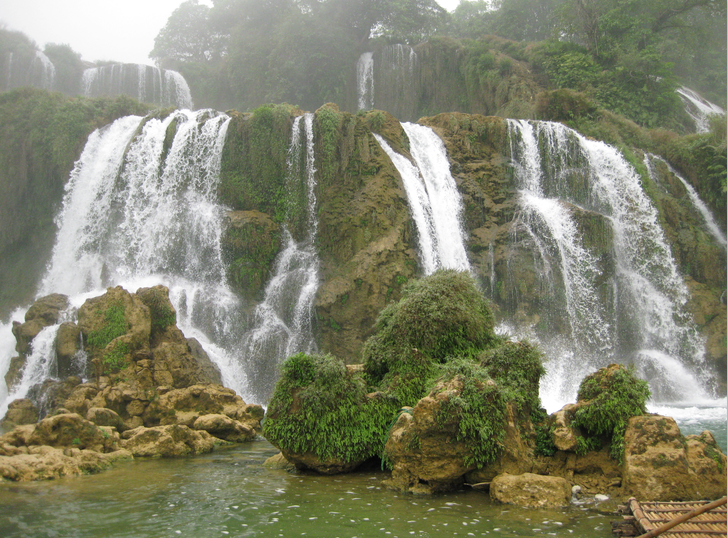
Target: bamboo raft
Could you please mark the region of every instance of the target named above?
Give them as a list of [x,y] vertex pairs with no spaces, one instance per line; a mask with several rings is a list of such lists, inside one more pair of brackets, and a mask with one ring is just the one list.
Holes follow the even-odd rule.
[[639,538],[650,538],[659,536],[663,538],[709,538],[726,537],[727,530],[726,515],[726,497],[713,502],[640,502],[632,497],[629,501],[623,521],[612,523],[613,533],[619,536],[639,536]]

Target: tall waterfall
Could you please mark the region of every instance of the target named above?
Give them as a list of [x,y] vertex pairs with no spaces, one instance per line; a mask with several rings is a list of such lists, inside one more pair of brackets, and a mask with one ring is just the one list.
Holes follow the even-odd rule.
[[272,277],[266,288],[263,302],[255,308],[255,325],[245,338],[242,354],[247,364],[247,370],[256,380],[252,389],[256,401],[267,401],[272,393],[277,377],[277,367],[284,358],[299,352],[312,352],[316,350],[311,324],[315,296],[319,283],[319,260],[315,245],[318,224],[316,214],[314,146],[313,129],[313,114],[308,113],[294,121],[287,162],[289,184],[304,181],[306,188],[306,236],[301,242],[296,242],[285,227],[283,232],[284,243],[282,252],[278,256]]
[[[561,349],[556,341],[542,341],[550,359],[547,376],[542,385],[542,396],[547,405],[572,399],[579,379],[588,372],[613,360],[631,362],[652,380],[653,392],[657,398],[690,398],[695,387],[700,385],[700,367],[703,360],[703,344],[685,307],[688,294],[659,224],[657,211],[642,188],[640,175],[615,149],[601,142],[591,141],[559,123],[509,120],[512,164],[517,184],[521,191],[520,210],[513,223],[514,244],[518,242],[533,252],[536,267],[544,289],[564,289],[563,314],[571,328],[568,346]],[[597,280],[602,274],[594,252],[585,245],[578,223],[585,215],[608,227],[613,242],[614,270],[606,283]],[[667,376],[667,365],[676,361],[686,365],[686,371],[692,372],[690,379]]]
[[725,115],[725,111],[717,105],[706,100],[696,92],[686,87],[679,87],[676,91],[683,101],[686,110],[695,123],[697,133],[709,132],[709,119],[711,115]]
[[193,104],[190,91],[186,81],[180,73],[169,70],[162,70],[156,67],[137,64],[112,64],[87,69],[83,72],[81,88],[85,97],[95,97],[105,95],[128,95],[142,102],[147,102],[164,106],[175,106],[181,108],[193,108]]
[[462,204],[460,195],[450,170],[444,143],[430,128],[410,123],[401,123],[410,141],[410,148],[414,163],[394,151],[380,135],[374,135],[399,172],[407,195],[410,209],[417,229],[421,262],[425,274],[430,274],[440,268],[449,268],[461,270],[471,270],[465,248],[465,236],[461,224]]
[[372,52],[362,53],[357,63],[357,78],[358,110],[372,110],[374,107],[374,65]]
[[56,83],[56,68],[50,59],[41,51],[36,51],[9,52],[0,59],[0,85],[6,90],[27,86],[49,90],[55,89]]
[[[227,286],[221,247],[222,226],[226,209],[216,202],[221,153],[230,117],[210,110],[194,112],[184,110],[172,114],[165,119],[125,117],[92,134],[71,175],[58,220],[59,232],[48,271],[40,286],[39,296],[54,292],[70,295],[72,306],[77,308],[89,297],[100,295],[106,287],[120,285],[129,291],[161,283],[169,287],[171,300],[177,311],[177,322],[187,337],[196,337],[221,370],[224,384],[249,397],[246,375],[234,349],[243,338],[245,325],[240,300]],[[170,129],[175,129],[173,141],[168,140]]]

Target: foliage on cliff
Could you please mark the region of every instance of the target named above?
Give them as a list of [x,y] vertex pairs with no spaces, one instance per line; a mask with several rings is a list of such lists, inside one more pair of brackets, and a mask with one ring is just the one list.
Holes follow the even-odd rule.
[[615,364],[599,370],[583,379],[579,387],[577,398],[577,408],[572,425],[587,433],[587,437],[580,440],[580,447],[582,451],[598,448],[603,441],[610,442],[610,455],[621,463],[624,451],[624,436],[629,418],[646,414],[646,402],[651,395],[647,382],[636,377],[634,369]]

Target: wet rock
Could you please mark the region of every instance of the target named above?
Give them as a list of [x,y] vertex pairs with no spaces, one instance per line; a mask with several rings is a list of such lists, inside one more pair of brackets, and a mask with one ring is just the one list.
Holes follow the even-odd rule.
[[213,437],[205,431],[196,431],[186,426],[174,424],[176,425],[160,426],[149,428],[141,427],[124,432],[121,444],[123,448],[131,452],[134,456],[149,457],[175,457],[199,454],[210,452],[214,449],[215,442]]
[[211,414],[201,416],[195,420],[193,427],[196,430],[203,430],[218,438],[226,441],[238,443],[252,440],[256,437],[256,433],[255,429],[245,424],[239,422],[225,415],[219,414]]
[[25,453],[16,454],[12,456],[0,455],[0,476],[4,479],[17,482],[52,479],[69,476],[100,472],[118,461],[131,459],[132,455],[127,450],[119,450],[109,453],[100,453],[90,450],[81,450],[77,448],[55,448],[48,446],[33,446]]
[[26,445],[42,445],[56,447],[63,447],[93,450],[97,452],[110,452],[115,449],[114,440],[107,430],[101,428],[77,414],[61,414],[43,419],[37,424],[31,435],[27,438]]
[[552,431],[551,436],[554,444],[558,450],[574,452],[578,445],[578,438],[582,435],[579,429],[571,426],[571,422],[578,407],[578,404],[567,404],[552,416]]
[[71,322],[64,322],[59,326],[56,338],[55,344],[58,375],[61,379],[73,375],[82,374],[85,372],[79,372],[74,366],[73,361],[80,348],[80,330],[76,324]]
[[570,502],[572,490],[569,482],[562,478],[525,473],[520,475],[503,474],[494,478],[490,486],[490,495],[493,500],[503,503],[534,508],[549,508],[567,506]]
[[283,454],[279,452],[279,453],[269,458],[263,463],[266,468],[277,470],[284,470],[290,472],[296,471],[296,467],[285,458]]
[[720,450],[711,434],[705,433],[700,436],[691,436],[684,438],[673,418],[656,415],[648,415],[630,418],[625,435],[625,451],[623,477],[623,495],[660,501],[695,500],[720,497],[726,493],[726,457]]
[[7,413],[6,414],[2,421],[2,425],[4,428],[11,429],[18,425],[35,424],[39,418],[38,410],[31,400],[27,399],[16,399],[9,404]]
[[119,415],[110,409],[105,408],[91,407],[86,414],[86,419],[91,422],[99,426],[106,426],[115,428],[118,432],[122,432],[126,429],[123,421]]

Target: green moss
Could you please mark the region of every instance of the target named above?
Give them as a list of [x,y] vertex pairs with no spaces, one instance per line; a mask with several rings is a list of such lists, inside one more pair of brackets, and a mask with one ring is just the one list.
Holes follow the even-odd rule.
[[109,374],[117,373],[127,367],[129,364],[127,357],[130,351],[128,345],[125,343],[117,343],[110,352],[104,354],[101,360],[105,368],[105,372]]
[[506,399],[515,403],[517,411],[525,416],[541,408],[539,393],[539,386],[540,378],[546,373],[542,363],[542,354],[537,347],[526,342],[513,342],[506,340],[497,347],[486,351],[479,356],[481,365],[496,382],[506,394]]
[[127,333],[129,326],[125,316],[125,310],[124,306],[120,301],[111,305],[103,311],[104,322],[101,327],[89,333],[87,339],[87,345],[99,350],[105,349],[111,341]]
[[300,353],[286,359],[281,368],[281,377],[275,388],[263,425],[263,433],[266,438],[281,449],[301,453],[312,453],[325,460],[334,459],[350,462],[365,460],[379,455],[383,449],[388,427],[397,410],[396,404],[389,399],[367,397],[363,377],[348,373],[342,360],[326,355],[308,355]]
[[588,434],[589,438],[602,439],[611,442],[610,453],[611,457],[621,463],[624,452],[624,434],[630,417],[646,414],[645,404],[651,394],[647,382],[637,378],[633,367],[627,368],[622,365],[611,365],[588,376],[581,382],[578,393],[578,402],[585,402],[576,412],[572,424]]

